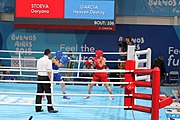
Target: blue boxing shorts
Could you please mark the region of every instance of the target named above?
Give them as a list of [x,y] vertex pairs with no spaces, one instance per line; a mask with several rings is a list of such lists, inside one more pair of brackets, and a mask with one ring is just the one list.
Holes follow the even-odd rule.
[[54,73],[53,80],[56,81],[62,81],[62,79],[60,73]]

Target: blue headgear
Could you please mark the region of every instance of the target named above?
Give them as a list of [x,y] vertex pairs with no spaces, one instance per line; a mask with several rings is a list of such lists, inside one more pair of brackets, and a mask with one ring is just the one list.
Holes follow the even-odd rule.
[[62,55],[63,55],[61,51],[57,51],[56,53],[56,57],[59,61],[61,59]]

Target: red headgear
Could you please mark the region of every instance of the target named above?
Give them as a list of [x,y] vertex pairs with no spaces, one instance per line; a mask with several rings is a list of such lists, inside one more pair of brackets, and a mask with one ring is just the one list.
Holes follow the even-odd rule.
[[103,56],[103,51],[101,50],[96,50],[95,53],[96,53],[96,57],[99,58]]

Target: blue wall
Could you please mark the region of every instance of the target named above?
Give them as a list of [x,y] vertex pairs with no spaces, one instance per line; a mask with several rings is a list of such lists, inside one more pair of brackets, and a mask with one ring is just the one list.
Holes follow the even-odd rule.
[[[107,52],[117,52],[118,48],[117,43],[120,38],[127,36],[131,36],[138,50],[142,49],[151,48],[152,50],[152,60],[159,56],[163,55],[165,58],[165,63],[167,71],[176,70],[180,70],[180,26],[159,26],[137,25],[117,25],[116,31],[68,31],[52,30],[30,29],[13,29],[13,23],[9,22],[2,22],[0,25],[0,49],[16,50],[35,51],[42,51],[46,48],[50,48],[53,51],[61,50],[63,51],[67,51],[71,50],[74,51],[89,52],[93,52],[97,49],[101,49]],[[121,57],[117,55],[115,56],[107,56],[108,59],[118,59]],[[15,56],[15,54],[4,55],[7,56]],[[31,54],[26,54],[26,56],[31,56]],[[40,57],[37,54],[36,57]]]
[[117,0],[117,15],[122,16],[179,16],[180,11],[180,7],[179,0]]
[[0,12],[9,12],[7,13],[11,12],[14,12],[14,0],[0,0]]

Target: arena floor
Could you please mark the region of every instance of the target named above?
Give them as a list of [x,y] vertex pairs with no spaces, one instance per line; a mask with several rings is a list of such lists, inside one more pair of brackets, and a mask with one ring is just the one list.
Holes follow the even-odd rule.
[[[48,113],[45,106],[43,107],[44,111],[45,112],[37,113],[35,111],[34,106],[18,106],[0,105],[0,120],[27,120],[32,116],[33,116],[33,120],[133,120],[133,118],[132,111],[126,111],[123,109],[101,108],[80,108],[60,107],[56,107],[54,108],[60,111],[57,113]],[[97,106],[95,105],[101,106],[99,105],[106,106],[123,106],[123,97],[115,97],[115,101],[111,101],[106,97],[92,97],[89,99],[83,99],[83,97],[70,97],[73,99],[69,100],[63,100],[61,96],[58,96],[54,97],[54,103],[62,104],[77,105],[90,105]],[[6,83],[0,83],[0,92],[36,92],[36,84],[28,84]],[[9,103],[34,103],[35,97],[34,95],[10,95],[0,94],[0,103],[4,102]],[[73,85],[67,85],[66,87],[67,91],[67,95],[68,93],[77,94],[86,94],[88,89],[88,86]],[[150,115],[151,114],[134,111],[135,116],[136,120],[151,120]],[[93,89],[92,93],[97,94],[106,94],[108,93],[105,88],[106,87],[99,86],[95,86]],[[117,94],[121,94],[125,93],[123,88],[119,88],[114,86],[113,88],[112,86],[113,93]],[[167,120],[166,114],[164,109],[160,109],[160,119],[158,120]],[[140,105],[143,105],[150,106],[151,103],[147,101],[141,100],[137,100],[136,103]],[[152,89],[142,88],[138,88],[137,92],[149,93]],[[54,85],[54,92],[57,93],[61,94],[61,87],[58,85]],[[46,100],[44,100],[43,103],[46,104]]]

